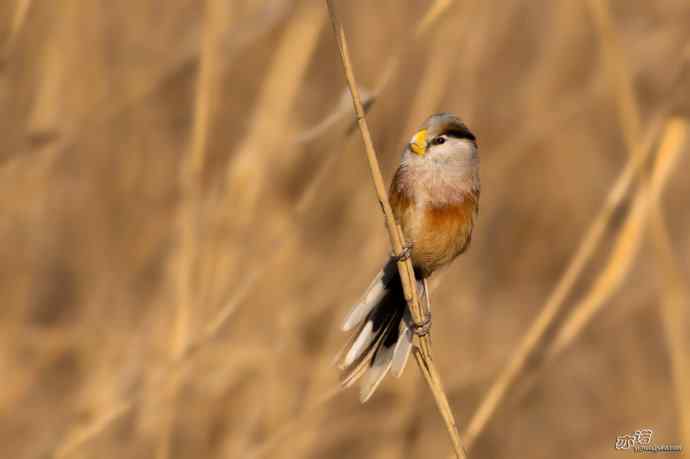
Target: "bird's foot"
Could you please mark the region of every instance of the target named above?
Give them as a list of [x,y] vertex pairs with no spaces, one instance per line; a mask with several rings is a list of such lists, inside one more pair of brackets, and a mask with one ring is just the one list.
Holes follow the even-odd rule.
[[413,333],[419,337],[422,337],[428,335],[431,329],[432,321],[431,312],[429,311],[425,318],[419,323],[415,322],[411,323],[410,327]]
[[405,246],[404,246],[400,254],[393,254],[391,255],[391,259],[395,262],[404,261],[408,260],[410,257],[413,246],[411,243]]

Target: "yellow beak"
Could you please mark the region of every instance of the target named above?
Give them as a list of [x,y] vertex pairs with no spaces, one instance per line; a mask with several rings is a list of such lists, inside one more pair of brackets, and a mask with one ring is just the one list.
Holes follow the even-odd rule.
[[416,133],[412,138],[410,144],[410,148],[416,155],[422,156],[425,154],[427,146],[427,129],[422,129]]

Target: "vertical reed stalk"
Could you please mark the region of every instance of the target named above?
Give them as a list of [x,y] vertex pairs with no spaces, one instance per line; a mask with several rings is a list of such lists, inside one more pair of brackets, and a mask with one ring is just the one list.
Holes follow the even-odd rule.
[[[221,0],[208,0],[205,5],[205,18],[202,38],[200,70],[197,83],[191,146],[188,155],[184,158],[180,170],[179,181],[181,196],[177,218],[179,233],[178,246],[174,261],[174,275],[176,299],[176,311],[171,348],[171,362],[180,361],[189,348],[191,341],[191,306],[199,298],[194,289],[194,282],[199,254],[199,212],[202,195],[201,177],[208,147],[211,122],[214,111],[219,79],[218,51],[229,16],[229,4]],[[182,381],[181,372],[176,367],[172,372],[169,389],[169,405],[164,408],[162,416],[162,432],[156,455],[158,459],[168,459],[171,455],[171,446],[176,410],[176,401]]]
[[[384,213],[386,226],[393,251],[396,255],[402,254],[404,241],[400,227],[396,223],[389,201],[369,129],[366,121],[364,108],[361,101],[350,58],[344,29],[337,16],[334,5],[332,0],[327,0],[327,4],[347,82],[352,98],[358,126],[364,143],[372,179],[379,203]],[[433,363],[429,336],[425,335],[419,338],[414,350],[414,354],[418,365],[433,394],[438,408],[445,422],[457,458],[467,458],[466,454],[462,446],[457,426],[445,393],[442,386],[440,376]],[[413,268],[410,259],[398,261],[398,268],[406,300],[413,318],[416,322],[421,322],[430,312],[423,310],[423,303],[418,300],[415,284]]]

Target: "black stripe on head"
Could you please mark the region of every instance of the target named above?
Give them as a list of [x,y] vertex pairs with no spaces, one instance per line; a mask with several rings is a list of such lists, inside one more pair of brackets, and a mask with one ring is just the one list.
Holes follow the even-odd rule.
[[463,124],[454,124],[447,126],[443,133],[449,137],[461,139],[467,139],[472,141],[476,141],[475,135]]

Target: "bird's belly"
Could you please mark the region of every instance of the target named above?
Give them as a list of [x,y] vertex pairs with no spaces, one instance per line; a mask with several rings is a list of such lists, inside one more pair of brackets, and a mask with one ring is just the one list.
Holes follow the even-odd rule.
[[408,237],[413,243],[411,255],[414,266],[419,269],[427,276],[437,269],[450,262],[467,248],[469,244],[473,227],[476,210],[476,202],[471,199],[466,199],[458,204],[435,207],[427,207],[418,211],[416,220],[410,229]]

